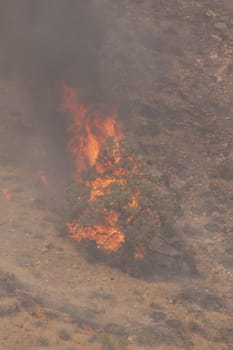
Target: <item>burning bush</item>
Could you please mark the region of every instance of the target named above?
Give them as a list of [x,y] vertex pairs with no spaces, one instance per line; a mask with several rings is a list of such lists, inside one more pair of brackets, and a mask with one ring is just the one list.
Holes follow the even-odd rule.
[[96,248],[102,251],[120,255],[127,250],[127,256],[133,260],[144,260],[146,252],[153,237],[161,235],[163,225],[167,224],[168,218],[165,211],[169,208],[169,221],[174,218],[177,208],[177,202],[170,196],[162,195],[158,181],[148,174],[145,169],[145,164],[141,161],[136,160],[128,145],[124,139],[116,144],[113,138],[109,138],[106,142],[96,161],[95,166],[82,173],[79,182],[68,190],[68,198],[70,218],[67,227],[73,239],[79,242],[84,241],[93,241]]
[[[73,135],[69,145],[69,149],[74,157],[76,174],[76,182],[67,192],[69,217],[66,226],[69,233],[73,239],[80,243],[85,243],[91,256],[107,259],[107,261],[122,266],[145,266],[148,271],[148,262],[154,266],[155,246],[158,245],[158,253],[162,254],[159,245],[167,244],[164,235],[164,230],[171,232],[173,221],[177,213],[178,207],[175,196],[167,192],[164,186],[151,176],[147,170],[145,162],[137,159],[136,154],[123,137],[122,126],[117,117],[116,113],[106,115],[78,102],[76,89],[65,86],[62,110],[71,114],[72,122],[68,130]],[[166,245],[164,249],[166,256],[168,250]],[[171,255],[175,255],[173,250]]]

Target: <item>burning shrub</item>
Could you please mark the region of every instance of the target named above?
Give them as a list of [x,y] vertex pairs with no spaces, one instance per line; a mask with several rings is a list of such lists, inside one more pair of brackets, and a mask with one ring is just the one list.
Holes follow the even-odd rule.
[[[178,208],[175,198],[170,195],[162,194],[158,180],[155,179],[146,172],[145,164],[135,158],[132,151],[126,141],[123,139],[116,144],[113,138],[109,138],[106,142],[96,161],[95,166],[82,173],[79,180],[76,185],[70,188],[67,193],[68,195],[69,211],[70,215],[67,227],[73,239],[79,242],[84,241],[94,241],[94,247],[98,249],[102,252],[109,253],[113,256],[121,257],[126,254],[128,262],[138,260],[144,260],[146,251],[149,249],[150,243],[153,237],[161,235],[164,226],[171,222],[174,218]],[[166,213],[169,206],[169,220]]]
[[[67,192],[69,217],[66,226],[69,233],[74,240],[85,245],[88,249],[88,257],[95,261],[100,259],[131,272],[133,266],[134,274],[144,276],[157,266],[161,265],[161,272],[165,268],[174,268],[177,252],[168,241],[174,233],[173,225],[174,219],[178,211],[177,198],[165,185],[161,186],[161,182],[151,176],[144,161],[136,157],[137,152],[130,147],[123,136],[123,129],[116,113],[105,114],[97,110],[84,105],[78,101],[77,90],[68,86],[64,86],[64,96],[61,110],[71,114],[71,124],[68,130],[72,136],[68,146],[74,159],[76,183]],[[160,260],[156,259],[156,255],[160,254]],[[179,263],[183,259],[177,259]]]

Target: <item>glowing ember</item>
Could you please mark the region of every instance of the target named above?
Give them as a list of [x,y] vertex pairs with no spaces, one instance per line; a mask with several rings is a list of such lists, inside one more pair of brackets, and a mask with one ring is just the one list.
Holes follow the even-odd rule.
[[117,251],[125,239],[124,234],[120,232],[117,228],[117,213],[109,211],[106,215],[104,222],[101,224],[96,224],[92,226],[88,226],[84,228],[80,226],[78,221],[66,225],[72,234],[72,238],[78,241],[85,239],[94,240],[96,243],[98,248],[109,251]]
[[12,195],[11,191],[7,188],[3,188],[2,190],[2,194],[4,198],[8,201],[11,201],[12,199]]
[[140,244],[139,246],[135,248],[134,254],[134,258],[138,260],[143,260],[145,255],[145,249],[144,245]]
[[36,177],[40,180],[41,184],[45,187],[48,187],[48,181],[46,176],[44,172],[43,171],[39,171],[36,173]]
[[22,306],[30,315],[34,317],[42,320],[46,319],[46,316],[44,311],[41,306],[37,303],[36,302],[32,297],[27,294],[23,292],[21,292],[18,296],[19,301],[20,301]]

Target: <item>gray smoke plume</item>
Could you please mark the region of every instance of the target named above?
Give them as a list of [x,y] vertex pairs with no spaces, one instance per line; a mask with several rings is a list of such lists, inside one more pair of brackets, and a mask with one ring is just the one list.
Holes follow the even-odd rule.
[[157,105],[156,94],[165,86],[177,82],[177,74],[175,69],[171,69],[175,63],[174,50],[178,50],[182,43],[177,35],[170,31],[159,30],[159,25],[155,25],[155,21],[160,21],[153,6],[153,1],[105,0],[1,0],[0,5],[0,74],[8,76],[19,81],[21,87],[26,87],[33,95],[32,101],[42,108],[42,104],[47,110],[49,105],[58,106],[59,102],[59,92],[64,82],[71,85],[78,87],[82,99],[90,104],[98,102],[103,106],[107,105],[132,111],[139,104],[143,103],[150,106]]
[[30,89],[38,99],[43,99],[46,94],[55,95],[63,82],[85,88],[90,91],[98,90],[99,76],[98,54],[103,44],[106,30],[106,18],[101,1],[85,0],[14,0],[12,1],[1,1],[0,8],[0,39],[1,43],[0,60],[1,74],[19,80],[20,84]]
[[[101,0],[0,0],[0,72],[1,82],[13,81],[16,85],[18,94],[22,92],[27,96],[23,103],[29,113],[17,111],[14,117],[2,115],[1,120],[7,118],[6,123],[10,124],[10,118],[15,120],[11,125],[12,139],[16,141],[10,145],[6,140],[6,153],[8,157],[20,163],[34,164],[35,168],[45,169],[47,164],[53,162],[56,154],[59,171],[56,167],[56,174],[61,172],[68,167],[64,162],[67,142],[70,136],[66,131],[69,121],[69,117],[57,111],[62,99],[61,95],[63,83],[78,87],[82,95],[82,99],[92,103],[100,92],[100,80],[99,59],[100,53],[106,34],[108,18],[105,12],[105,6]],[[11,97],[11,91],[9,91],[10,111],[18,108],[18,104]],[[47,145],[43,144],[43,140],[49,140]],[[24,125],[18,130],[16,125]],[[23,127],[27,132],[23,133]],[[16,139],[19,134],[20,140]],[[29,130],[28,125],[32,125]]]

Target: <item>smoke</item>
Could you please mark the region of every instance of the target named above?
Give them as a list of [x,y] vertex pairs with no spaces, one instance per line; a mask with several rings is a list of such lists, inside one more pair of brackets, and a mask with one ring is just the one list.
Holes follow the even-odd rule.
[[12,1],[2,1],[0,5],[0,36],[1,44],[0,63],[1,75],[17,79],[22,84],[33,92],[38,99],[45,98],[48,94],[50,98],[55,96],[62,83],[73,84],[90,91],[98,90],[99,74],[98,54],[102,47],[105,36],[107,19],[100,1],[96,2],[92,0],[79,1],[75,0],[14,0]]
[[[49,104],[63,83],[74,85],[84,92],[84,97],[90,100],[101,99],[106,101],[113,101],[119,105],[126,104],[140,92],[144,96],[154,90],[154,80],[161,79],[161,75],[169,74],[165,58],[161,56],[161,44],[158,40],[155,26],[146,24],[140,17],[142,4],[133,2],[132,6],[128,1],[95,0],[18,0],[6,1],[2,0],[0,4],[0,38],[1,42],[0,63],[0,73],[17,79],[35,93],[36,99],[48,97]],[[169,39],[165,38],[163,47],[169,47]]]
[[[60,105],[62,101],[61,92],[64,83],[78,87],[83,98],[91,102],[100,91],[99,54],[105,39],[108,21],[102,1],[96,0],[0,0],[0,71],[1,81],[13,82],[19,95],[23,92],[22,103],[16,102],[10,89],[7,98],[10,102],[10,110],[23,108],[17,115],[1,116],[8,119],[7,124],[12,120],[11,127],[7,132],[8,137],[4,143],[8,157],[13,163],[27,164],[37,169],[51,169],[57,174],[66,174],[69,165],[66,160],[67,156],[66,149],[69,136],[66,130],[70,119],[58,111]],[[30,131],[23,133],[24,125]],[[10,144],[9,139],[13,140]]]
[[59,94],[64,83],[78,88],[82,99],[90,104],[100,102],[101,106],[108,105],[114,108],[121,108],[127,112],[136,108],[138,104],[144,104],[150,106],[157,105],[156,94],[168,85],[176,84],[177,79],[177,70],[173,68],[175,60],[174,52],[182,43],[172,31],[160,31],[154,22],[154,18],[150,2],[146,6],[144,2],[104,0],[15,0],[10,1],[2,0],[0,4],[0,38],[1,42],[0,59],[0,74],[18,81],[20,86],[28,90],[32,96],[32,101],[36,106],[36,110],[43,108],[47,111],[58,107],[60,98]]
[[[20,145],[14,148],[15,157],[20,162],[27,162],[43,169],[49,164],[53,163],[57,173],[65,172],[68,167],[66,160],[67,156],[66,149],[69,137],[66,131],[70,122],[69,117],[58,111],[62,101],[62,88],[64,83],[73,86],[78,87],[82,100],[92,104],[96,99],[98,94],[102,96],[99,58],[108,27],[104,4],[101,0],[16,0],[8,1],[0,0],[0,75],[2,80],[15,82],[19,93],[23,92],[26,97],[25,101],[28,106],[30,122],[32,124],[31,137],[24,137]],[[18,123],[23,123],[25,116],[17,115]],[[45,137],[48,142],[44,143]]]

